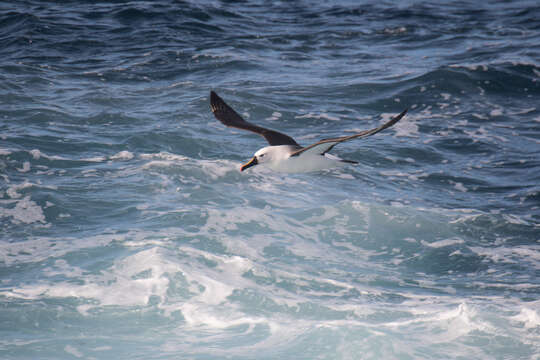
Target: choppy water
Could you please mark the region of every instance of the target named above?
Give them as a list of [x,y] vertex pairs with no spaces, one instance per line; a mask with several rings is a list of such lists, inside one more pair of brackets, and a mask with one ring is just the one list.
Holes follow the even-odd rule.
[[[0,353],[2,359],[540,359],[540,9],[535,1],[477,2],[309,2],[224,1],[192,2],[99,2],[83,5],[76,2],[7,1],[0,4]],[[287,175],[256,169],[240,174],[239,165],[265,144],[261,137],[223,127],[209,112],[209,90],[214,89],[250,121],[288,133],[303,144],[372,127],[408,107],[409,115],[393,128],[368,139],[341,144],[332,153],[361,164],[313,174]]]

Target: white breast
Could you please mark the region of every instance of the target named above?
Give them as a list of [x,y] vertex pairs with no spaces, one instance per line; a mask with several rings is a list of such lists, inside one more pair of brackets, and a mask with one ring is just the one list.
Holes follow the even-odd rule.
[[343,166],[345,163],[341,162],[339,158],[327,154],[323,155],[307,153],[300,154],[302,155],[292,157],[288,156],[284,158],[265,164],[266,166],[275,171],[290,173],[300,173],[316,171]]

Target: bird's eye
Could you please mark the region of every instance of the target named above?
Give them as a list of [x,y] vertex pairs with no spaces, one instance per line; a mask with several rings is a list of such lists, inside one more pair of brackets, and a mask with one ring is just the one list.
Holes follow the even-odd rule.
[[265,156],[265,154],[260,154],[259,157],[261,158]]

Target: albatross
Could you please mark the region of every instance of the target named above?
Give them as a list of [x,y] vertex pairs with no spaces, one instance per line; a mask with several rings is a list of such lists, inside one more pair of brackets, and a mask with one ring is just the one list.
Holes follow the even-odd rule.
[[356,164],[356,161],[342,159],[328,153],[337,144],[357,138],[361,138],[373,135],[397,123],[406,114],[407,109],[379,127],[359,132],[351,135],[334,138],[324,139],[304,147],[300,146],[292,137],[274,130],[261,127],[245,120],[220,97],[213,91],[210,91],[210,108],[217,119],[226,126],[253,132],[264,137],[269,145],[258,150],[250,160],[241,166],[240,170],[243,171],[256,165],[263,165],[277,172],[294,173],[309,172],[338,167],[348,164]]

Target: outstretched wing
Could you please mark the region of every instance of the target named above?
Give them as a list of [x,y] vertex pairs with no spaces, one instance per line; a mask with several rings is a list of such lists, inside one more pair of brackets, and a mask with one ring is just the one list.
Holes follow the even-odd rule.
[[365,137],[373,135],[393,125],[399,121],[406,114],[407,110],[406,108],[403,112],[396,116],[386,123],[379,127],[372,129],[363,131],[352,135],[329,139],[323,139],[318,142],[300,149],[290,155],[293,156],[297,156],[306,151],[317,153],[321,155],[329,151],[336,145],[342,142],[347,141],[352,139]]
[[264,137],[271,146],[280,145],[290,145],[299,146],[293,138],[289,136],[273,130],[268,129],[258,126],[246,121],[228,105],[224,102],[225,101],[212,90],[210,93],[210,106],[213,113],[218,120],[226,126],[236,128],[253,132]]

